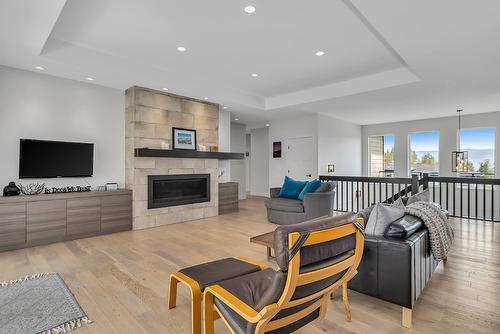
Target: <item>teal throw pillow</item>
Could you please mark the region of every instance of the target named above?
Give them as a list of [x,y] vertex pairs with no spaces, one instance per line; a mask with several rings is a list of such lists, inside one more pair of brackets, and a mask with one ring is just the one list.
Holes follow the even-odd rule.
[[293,199],[298,199],[299,196],[301,192],[306,185],[308,181],[297,181],[287,176],[286,176],[283,184],[279,193],[279,197]]
[[298,197],[298,199],[303,201],[306,193],[312,193],[316,191],[320,186],[321,185],[321,181],[319,180],[308,181],[307,183],[301,192]]

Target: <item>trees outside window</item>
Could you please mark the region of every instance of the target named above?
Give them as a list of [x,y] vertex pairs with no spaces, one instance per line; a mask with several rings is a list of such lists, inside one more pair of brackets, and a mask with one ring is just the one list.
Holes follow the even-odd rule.
[[478,173],[480,176],[491,177],[495,176],[495,128],[478,128],[476,129],[462,129],[459,134],[460,150],[468,152],[468,173]]
[[413,133],[409,135],[409,144],[410,148],[409,152],[410,174],[416,174],[427,173],[435,176],[439,175],[439,132],[425,132],[423,133]]

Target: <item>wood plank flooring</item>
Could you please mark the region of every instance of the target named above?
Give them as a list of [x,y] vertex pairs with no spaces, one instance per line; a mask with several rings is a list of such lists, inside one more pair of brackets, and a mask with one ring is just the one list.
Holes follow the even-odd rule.
[[[241,255],[266,261],[265,247],[249,243],[249,237],[274,230],[275,226],[266,222],[263,198],[253,198],[240,202],[240,212],[212,218],[138,231],[125,232],[15,251],[0,253],[0,281],[10,280],[30,274],[44,272],[59,272],[77,299],[94,323],[76,330],[74,334],[83,333],[190,333],[190,312],[188,291],[179,285],[178,307],[172,310],[167,309],[167,292],[169,275],[180,268],[225,257]],[[456,219],[454,223],[457,236],[446,265],[440,264],[413,311],[413,327],[410,331],[401,327],[401,307],[354,292],[349,292],[353,320],[350,324],[344,320],[342,301],[338,299],[332,301],[324,321],[304,327],[298,333],[500,333],[500,224]],[[229,333],[219,320],[216,329],[216,333]]]

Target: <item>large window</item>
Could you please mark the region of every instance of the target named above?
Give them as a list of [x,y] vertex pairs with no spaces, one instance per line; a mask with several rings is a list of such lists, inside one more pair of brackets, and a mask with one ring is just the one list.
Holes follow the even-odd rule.
[[416,174],[427,173],[436,176],[439,174],[439,132],[425,132],[423,133],[413,133],[409,135],[410,157],[409,156],[410,168],[410,174]]
[[394,135],[382,135],[380,136],[373,136],[369,137],[369,170],[370,176],[375,177],[390,177],[394,176]]
[[459,134],[460,150],[468,152],[468,174],[471,174],[475,176],[495,176],[495,128],[480,128],[478,129],[462,129]]

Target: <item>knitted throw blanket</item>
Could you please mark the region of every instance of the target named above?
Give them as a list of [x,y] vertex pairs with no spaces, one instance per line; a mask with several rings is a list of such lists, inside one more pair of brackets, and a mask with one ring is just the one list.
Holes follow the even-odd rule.
[[454,238],[454,232],[452,228],[448,223],[447,216],[443,213],[439,207],[429,202],[420,201],[408,205],[405,209],[405,213],[415,216],[421,219],[429,231],[429,236],[432,254],[437,261],[442,260],[446,258]]

